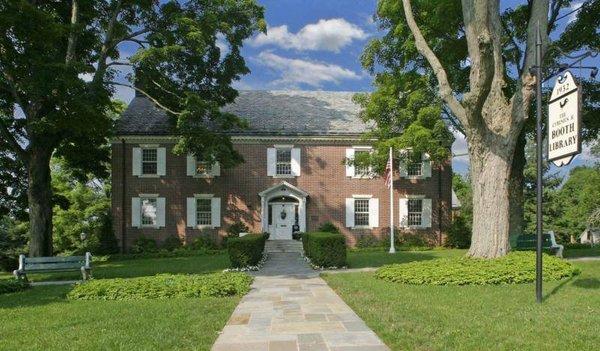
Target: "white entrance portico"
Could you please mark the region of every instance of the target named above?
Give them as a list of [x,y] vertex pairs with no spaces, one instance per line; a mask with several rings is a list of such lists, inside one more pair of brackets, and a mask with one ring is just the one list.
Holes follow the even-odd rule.
[[298,226],[298,231],[302,232],[306,232],[306,199],[308,194],[302,190],[284,181],[259,193],[261,200],[261,215],[262,231],[271,233],[270,240],[291,240],[294,226]]

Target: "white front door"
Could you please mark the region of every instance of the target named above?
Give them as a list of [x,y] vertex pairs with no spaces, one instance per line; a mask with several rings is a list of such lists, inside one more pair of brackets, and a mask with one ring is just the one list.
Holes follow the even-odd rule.
[[272,240],[292,240],[292,234],[293,226],[295,222],[295,204],[273,204],[272,210],[274,230],[271,236]]

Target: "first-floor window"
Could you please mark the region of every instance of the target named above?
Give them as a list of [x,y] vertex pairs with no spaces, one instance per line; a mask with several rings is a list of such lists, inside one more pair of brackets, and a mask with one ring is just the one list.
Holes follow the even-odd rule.
[[355,226],[369,226],[369,199],[354,199],[354,222]]
[[212,212],[211,199],[198,198],[196,201],[196,217],[197,225],[212,225]]
[[422,226],[423,206],[423,199],[408,199],[408,226]]
[[141,207],[140,205],[141,213],[141,222],[142,226],[157,226],[157,198],[151,197],[153,198],[147,197],[149,198],[141,198]]

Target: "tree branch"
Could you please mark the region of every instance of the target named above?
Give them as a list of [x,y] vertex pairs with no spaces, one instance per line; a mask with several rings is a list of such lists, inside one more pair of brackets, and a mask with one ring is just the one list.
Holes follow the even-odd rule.
[[114,61],[113,61],[109,63],[108,62],[107,67],[112,66],[132,66],[134,65],[128,62]]
[[505,31],[509,38],[517,53],[517,60],[516,65],[519,78],[522,74],[523,67],[522,64],[523,54],[521,50],[516,41],[516,39],[514,35],[509,29],[507,24],[505,20],[501,18],[501,22]]
[[72,0],[71,18],[71,22],[70,33],[69,33],[67,49],[65,61],[68,65],[75,57],[76,44],[77,40],[76,34],[76,28],[78,21],[78,0]]
[[8,142],[12,147],[12,150],[19,155],[22,159],[27,160],[27,153],[25,149],[23,149],[16,139],[14,137],[10,131],[9,126],[7,125],[2,117],[0,117],[0,134],[3,135]]
[[112,81],[108,81],[107,83],[112,85],[128,87],[133,89],[143,94],[144,95],[153,102],[159,107],[172,114],[177,115],[181,115],[184,113],[174,111],[160,103],[159,101],[154,98],[145,91],[139,88],[132,85]]
[[104,77],[104,75],[108,66],[106,60],[107,60],[108,52],[111,47],[111,44],[113,40],[112,35],[113,37],[114,27],[117,21],[118,15],[121,9],[122,0],[117,0],[114,4],[114,8],[110,20],[109,20],[105,38],[101,48],[99,57],[98,62],[98,66],[92,82],[97,85]]
[[447,74],[438,58],[428,45],[418,26],[415,21],[412,10],[410,0],[402,0],[403,4],[404,12],[409,28],[415,39],[415,45],[420,54],[424,56],[432,68],[436,76],[440,89],[440,96],[449,107],[457,118],[465,125],[467,125],[466,114],[463,106],[455,97],[447,76]]

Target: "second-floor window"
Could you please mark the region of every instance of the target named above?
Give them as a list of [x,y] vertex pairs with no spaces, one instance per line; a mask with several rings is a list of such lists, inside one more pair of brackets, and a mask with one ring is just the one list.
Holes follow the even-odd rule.
[[143,175],[153,175],[158,174],[158,152],[156,148],[144,148],[141,150],[142,156],[142,165],[141,169]]
[[[370,174],[370,167],[367,165],[361,165],[355,164],[355,176],[358,177],[368,177]],[[354,154],[355,156],[355,160],[365,156],[362,155],[367,155],[371,152],[368,150],[355,150]]]
[[423,208],[423,199],[408,199],[408,216],[407,221],[409,226],[422,226]]
[[422,160],[417,162],[409,162],[407,169],[407,175],[410,176],[422,176],[423,174],[423,164]]
[[291,175],[292,173],[291,160],[291,149],[276,149],[276,175]]
[[202,176],[206,176],[210,175],[211,168],[209,163],[201,160],[196,160],[195,163],[195,169],[196,175]]

